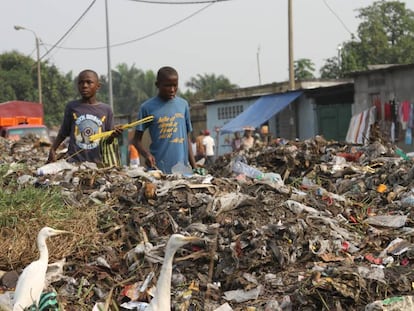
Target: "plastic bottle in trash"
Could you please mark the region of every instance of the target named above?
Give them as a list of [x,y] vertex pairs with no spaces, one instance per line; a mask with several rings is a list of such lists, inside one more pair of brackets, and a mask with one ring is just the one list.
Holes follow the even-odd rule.
[[272,183],[281,184],[283,184],[283,181],[280,174],[271,172],[267,173],[264,173],[262,177],[263,177],[263,180],[268,181]]
[[186,166],[183,162],[177,162],[171,169],[172,173],[175,174],[188,175],[192,175],[192,170],[190,166]]
[[39,176],[52,174],[56,174],[64,170],[71,170],[75,167],[70,163],[66,162],[65,160],[49,163],[37,169],[37,175]]
[[401,206],[404,207],[414,207],[414,195],[411,194],[411,195],[405,197],[401,199]]
[[263,177],[263,173],[259,170],[247,164],[240,161],[237,161],[233,164],[232,171],[238,174],[243,174],[251,178],[260,179]]

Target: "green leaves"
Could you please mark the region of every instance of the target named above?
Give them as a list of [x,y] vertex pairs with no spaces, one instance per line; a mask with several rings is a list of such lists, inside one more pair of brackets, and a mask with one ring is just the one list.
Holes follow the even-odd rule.
[[359,9],[359,14],[357,17],[362,20],[358,27],[358,31],[357,37],[342,44],[342,50],[340,56],[340,60],[341,66],[335,66],[333,58],[327,60],[325,64],[321,69],[321,77],[330,77],[335,76],[335,72],[339,70],[339,77],[343,76],[352,71],[367,69],[369,65],[384,64],[406,64],[414,62],[414,12],[405,8],[405,3],[398,1],[388,1],[382,0],[374,2],[371,6]]
[[[147,99],[156,95],[157,94],[157,90],[155,86],[155,82],[156,78],[154,72],[150,70],[146,72],[137,68],[133,64],[130,68],[126,63],[117,64],[116,70],[112,70],[112,82],[113,88],[114,114],[131,115],[136,118],[140,104]],[[99,93],[99,96],[101,100],[108,103],[107,97],[108,91],[108,83],[106,77],[101,77],[101,82],[102,86]]]
[[[24,100],[38,102],[37,72],[37,65],[36,61],[15,51],[0,54],[0,102],[15,100]],[[50,65],[46,62],[41,62],[42,91],[45,117],[45,121],[48,126],[56,125],[60,125],[63,115],[64,107],[67,101],[74,99],[77,93],[73,86],[73,80],[71,75],[63,76],[54,65]]]
[[[359,18],[363,20],[358,29],[358,35],[360,39],[361,49],[364,53],[360,53],[359,65],[365,67],[372,64],[393,64],[398,63],[402,60],[400,56],[404,50],[403,46],[407,44],[407,40],[412,41],[414,33],[414,17],[413,12],[405,8],[405,4],[398,1],[384,2],[386,1],[377,1],[371,6],[360,10]],[[414,60],[414,52],[410,51],[408,59]]]
[[217,76],[214,74],[199,74],[195,77],[191,77],[189,81],[184,85],[195,91],[194,93],[190,92],[185,92],[185,97],[191,101],[196,101],[200,99],[211,99],[221,92],[226,91],[233,89],[237,87],[237,85],[231,83],[229,79],[222,75]]
[[302,80],[311,79],[315,78],[313,73],[315,69],[315,65],[314,64],[310,59],[303,58],[295,61],[294,62],[294,68],[295,80]]

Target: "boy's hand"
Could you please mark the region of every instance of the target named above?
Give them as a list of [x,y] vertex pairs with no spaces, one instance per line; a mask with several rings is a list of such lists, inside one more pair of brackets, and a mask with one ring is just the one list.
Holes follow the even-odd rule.
[[50,150],[46,164],[47,163],[57,162],[56,161],[56,151],[52,149],[50,149]]
[[150,153],[146,159],[145,164],[146,164],[148,168],[152,168],[152,169],[156,168],[156,162],[154,156],[151,154]]
[[116,126],[114,127],[116,128],[114,128],[112,133],[111,134],[107,139],[108,144],[109,143],[112,143],[116,137],[117,137],[122,134],[123,130],[122,126],[120,125]]
[[112,139],[113,138],[117,137],[123,133],[123,129],[121,125],[117,125],[119,126],[115,126],[113,133],[111,135]]

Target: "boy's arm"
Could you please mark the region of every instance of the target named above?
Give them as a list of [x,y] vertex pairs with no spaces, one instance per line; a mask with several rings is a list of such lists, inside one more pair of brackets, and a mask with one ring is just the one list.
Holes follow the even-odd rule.
[[189,160],[190,164],[193,169],[197,167],[193,152],[192,148],[191,147],[192,142],[191,141],[191,133],[188,133],[187,137],[188,143],[188,148]]
[[62,133],[59,132],[52,145],[49,152],[48,158],[46,163],[56,162],[56,151],[62,142],[64,141],[65,137],[60,134]]
[[132,144],[136,147],[139,152],[146,160],[146,165],[150,167],[151,168],[155,168],[156,166],[156,162],[154,156],[143,146],[142,142],[143,132],[141,131],[135,131],[134,138],[133,136]]

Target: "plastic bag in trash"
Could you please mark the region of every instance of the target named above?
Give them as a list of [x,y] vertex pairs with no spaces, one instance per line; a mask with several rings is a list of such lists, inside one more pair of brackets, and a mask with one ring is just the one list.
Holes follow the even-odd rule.
[[409,311],[414,310],[414,296],[396,296],[398,297],[393,297],[382,300],[380,300],[373,302],[369,304],[365,307],[365,311],[392,311],[396,310],[401,311]]
[[379,215],[377,216],[372,216],[366,219],[364,222],[371,225],[376,226],[395,228],[399,228],[404,226],[408,217],[405,215]]
[[52,174],[56,174],[64,170],[73,170],[77,168],[74,165],[70,163],[65,160],[60,160],[60,161],[49,163],[37,169],[37,175],[40,176]]
[[192,169],[190,166],[186,166],[183,162],[178,162],[178,163],[174,165],[171,169],[171,172],[174,174],[180,174],[184,176],[187,175],[192,175],[193,173]]

